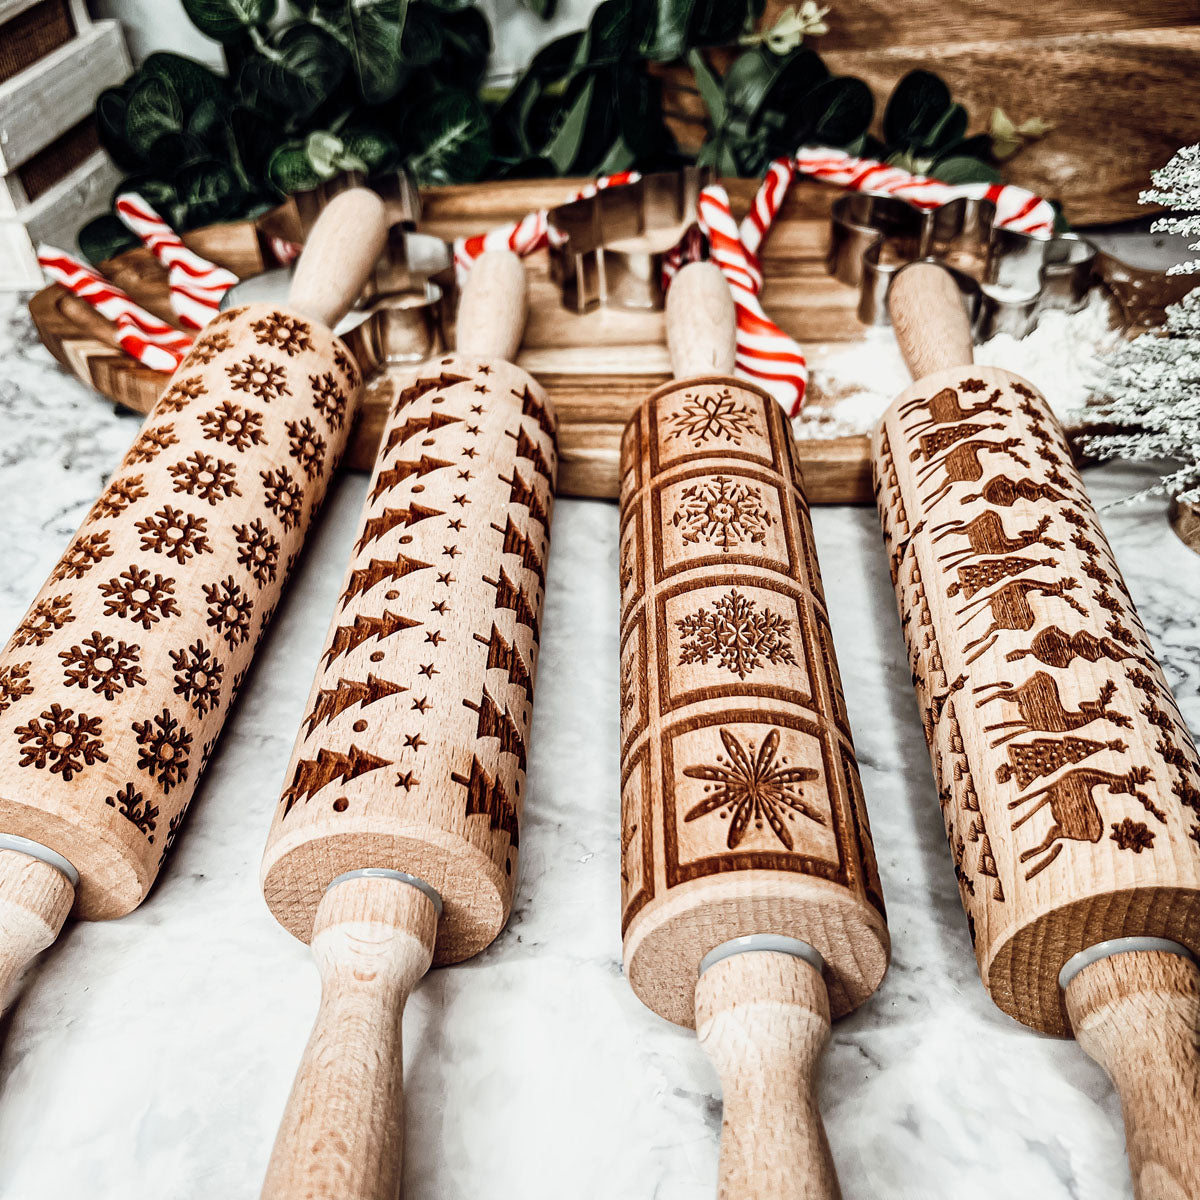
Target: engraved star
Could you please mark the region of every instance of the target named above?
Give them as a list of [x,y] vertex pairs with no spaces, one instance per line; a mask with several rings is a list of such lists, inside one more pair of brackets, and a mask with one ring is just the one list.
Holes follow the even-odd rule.
[[428,744],[419,734],[406,735],[405,740],[405,748],[412,748],[417,751],[423,745]]
[[396,787],[403,787],[407,793],[415,786],[419,784],[419,780],[415,778],[413,770],[398,774]]
[[477,404],[471,406],[470,411],[473,413],[481,415],[484,411],[483,405]]
[[464,494],[456,494],[453,499],[453,503],[460,506],[465,506],[470,503],[466,496],[465,492]]
[[458,478],[468,482],[473,477],[471,471],[468,469],[463,469],[458,472]]
[[454,578],[450,572],[439,573],[437,577],[437,583],[448,586],[455,581]]
[[443,554],[453,559],[458,553],[460,553],[456,545],[443,546]]
[[426,643],[432,643],[436,648],[443,641],[447,639],[437,630],[426,633]]
[[447,602],[443,600],[434,603],[431,607],[431,611],[444,615],[448,610]]
[[485,365],[480,365],[478,369],[479,374],[487,376],[491,374],[492,370],[491,366]]
[[435,668],[432,663],[420,665],[419,674],[431,679],[433,675],[439,673]]
[[465,431],[468,435],[478,435],[480,432],[480,427],[476,425],[467,425]]
[[466,458],[473,459],[477,454],[477,449],[470,447],[463,447],[461,452]]
[[423,715],[431,705],[425,696],[418,699],[414,699],[411,708]]
[[455,519],[448,521],[448,528],[455,531],[462,531],[464,527],[464,521],[460,518],[455,518]]
[[[475,392],[484,394],[488,393],[490,389],[484,384],[477,384],[473,387]],[[476,411],[474,408],[472,411]]]

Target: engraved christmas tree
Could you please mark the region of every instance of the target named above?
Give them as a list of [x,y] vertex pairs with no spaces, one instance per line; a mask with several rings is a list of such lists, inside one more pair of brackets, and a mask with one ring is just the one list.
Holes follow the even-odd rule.
[[[410,417],[400,426],[392,427],[382,452],[385,456],[390,453],[393,449],[419,433],[434,431],[449,425],[462,422],[460,417],[435,412],[423,417]],[[459,377],[445,377],[455,381],[459,381]]]
[[365,546],[379,539],[397,527],[407,527],[429,518],[444,515],[444,511],[413,504],[404,508],[388,508],[379,516],[370,519],[365,523],[363,533],[355,547],[355,554],[361,553]]
[[301,760],[297,765],[292,782],[282,796],[285,802],[284,817],[300,799],[307,799],[331,783],[351,780],[365,773],[390,765],[389,761],[375,756],[352,745],[348,754],[320,749],[315,760]]

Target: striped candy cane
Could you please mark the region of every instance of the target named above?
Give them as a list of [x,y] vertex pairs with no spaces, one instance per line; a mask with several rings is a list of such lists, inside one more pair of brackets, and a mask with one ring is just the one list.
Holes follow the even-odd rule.
[[914,175],[900,168],[869,159],[854,157],[841,150],[823,148],[801,148],[795,158],[796,169],[817,179],[851,190],[896,196],[924,209],[934,208],[960,197],[990,200],[996,207],[996,225],[1038,237],[1050,237],[1054,231],[1055,211],[1048,202],[1026,189],[1007,184],[979,183],[952,185],[933,179]]
[[115,325],[120,346],[140,363],[154,370],[170,374],[176,369],[192,346],[192,335],[174,328],[140,307],[128,295],[90,267],[66,252],[43,244],[38,250],[38,261],[49,277],[89,304]]
[[806,360],[800,345],[766,316],[758,297],[764,281],[757,253],[790,185],[792,170],[786,159],[773,162],[740,229],[734,218],[727,192],[717,184],[703,189],[698,200],[699,224],[709,240],[710,256],[728,280],[736,309],[736,369],[739,375],[763,385],[793,418],[800,411],[808,381]]
[[184,325],[193,329],[202,329],[218,312],[220,300],[228,289],[238,282],[237,275],[212,263],[188,248],[172,228],[140,195],[131,192],[119,195],[114,203],[117,214],[127,227],[138,236],[167,270],[172,306]]

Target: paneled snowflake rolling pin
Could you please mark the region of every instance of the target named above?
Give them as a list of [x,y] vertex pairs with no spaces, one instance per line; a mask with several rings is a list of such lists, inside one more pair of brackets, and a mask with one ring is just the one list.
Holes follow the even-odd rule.
[[838,1196],[838,1187],[815,1100],[814,1066],[828,1036],[830,1020],[865,1002],[881,981],[890,954],[883,904],[801,481],[786,415],[764,390],[733,378],[733,306],[725,279],[711,263],[685,266],[668,291],[668,336],[676,380],[651,395],[624,433],[620,517],[623,907],[624,966],[633,989],[649,1008],[680,1025],[695,1026],[722,1079],[724,1105],[719,1195],[725,1200]]
[[1200,973],[1189,952],[1200,950],[1200,777],[1196,749],[1169,691],[1054,416],[1034,386],[1007,371],[974,365],[965,313],[954,280],[937,266],[922,264],[897,275],[890,299],[893,323],[916,382],[890,407],[875,434],[874,456],[879,507],[956,871],[985,985],[1001,1009],[1036,1029],[1075,1037],[1109,1073],[1121,1094],[1135,1186],[1142,1200],[1196,1200],[1200,1193]]
[[229,311],[211,323],[183,362],[119,467],[0,657],[0,988],[7,988],[30,958],[55,938],[69,910],[86,919],[118,918],[136,907],[151,888],[345,444],[360,386],[359,370],[328,328],[349,308],[386,239],[382,206],[374,194],[355,190],[336,199],[315,228],[285,306],[256,305]]
[[407,995],[431,964],[461,961],[486,947],[503,928],[512,903],[556,461],[554,419],[543,390],[513,364],[525,318],[525,277],[520,260],[509,251],[492,251],[473,264],[458,311],[458,353],[427,367],[399,393],[383,435],[357,542],[264,856],[263,891],[277,920],[312,947],[322,975],[322,1004],[277,1137],[263,1194],[268,1200],[393,1200],[399,1193],[403,1144],[401,1022]]

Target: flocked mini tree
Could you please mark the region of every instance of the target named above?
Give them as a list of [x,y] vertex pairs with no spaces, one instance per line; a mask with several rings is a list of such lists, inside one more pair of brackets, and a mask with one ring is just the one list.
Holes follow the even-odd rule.
[[[1200,504],[1200,290],[1196,288],[1167,310],[1163,329],[1143,335],[1124,346],[1108,361],[1102,390],[1107,399],[1092,413],[1094,423],[1118,428],[1088,437],[1085,448],[1100,458],[1134,460],[1169,459],[1177,466],[1143,494],[1167,492],[1183,503]],[[1200,148],[1199,144],[1181,149],[1166,166],[1153,173],[1153,186],[1141,194],[1140,202],[1161,204],[1173,213],[1155,221],[1152,230],[1200,237]],[[1200,258],[1171,267],[1170,274],[1200,273]],[[1199,241],[1189,244],[1190,250],[1200,250]]]

